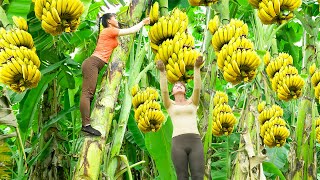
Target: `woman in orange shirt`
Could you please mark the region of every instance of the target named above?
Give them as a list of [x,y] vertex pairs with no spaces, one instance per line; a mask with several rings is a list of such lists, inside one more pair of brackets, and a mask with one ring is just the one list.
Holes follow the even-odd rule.
[[99,72],[103,67],[109,60],[113,50],[118,46],[118,41],[116,37],[135,33],[138,31],[145,25],[150,23],[150,19],[146,18],[136,25],[126,29],[119,29],[119,24],[116,19],[115,14],[107,13],[99,18],[99,28],[101,22],[104,28],[99,35],[99,36],[96,48],[93,54],[82,63],[82,69],[83,79],[82,92],[80,100],[80,110],[82,118],[82,131],[86,132],[92,135],[101,136],[101,133],[90,125],[90,105],[92,101],[96,90],[97,80]]

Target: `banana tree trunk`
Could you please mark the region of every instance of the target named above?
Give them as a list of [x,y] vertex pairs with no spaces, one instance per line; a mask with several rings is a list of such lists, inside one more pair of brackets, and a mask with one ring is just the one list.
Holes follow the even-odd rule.
[[[60,152],[58,146],[58,130],[54,123],[40,138],[39,143],[38,152],[42,152],[45,148],[47,152],[43,160],[38,161],[31,174],[29,178],[34,180],[43,179],[67,179],[64,175],[69,172],[64,172],[64,169],[59,167],[60,162],[59,160],[62,156]],[[58,111],[59,89],[60,89],[56,80],[53,80],[49,85],[49,86],[43,95],[43,99],[41,108],[39,108],[39,113],[38,120],[39,130],[50,120],[52,116],[56,116]]]
[[[291,151],[291,159],[289,160],[291,168],[290,167],[289,179],[293,179],[296,180],[301,179],[305,179],[309,180],[316,179],[316,150],[315,142],[316,138],[315,125],[315,117],[317,113],[317,110],[315,102],[303,96],[299,106],[299,110],[297,119],[297,123],[295,133],[295,139],[296,143],[292,143]],[[317,29],[319,25],[309,17],[306,18],[297,13],[296,16],[302,23],[305,29],[303,43],[304,41],[303,51],[302,68],[304,74],[307,74],[307,71],[312,63],[316,62],[317,58],[317,33]],[[312,89],[310,81],[310,78],[309,78],[304,89],[304,95],[308,95],[312,94]]]
[[111,154],[106,164],[107,173],[108,177],[114,177],[119,163],[119,158],[115,158],[119,155],[123,140],[126,129],[127,124],[132,104],[132,100],[131,95],[128,90],[135,84],[138,79],[137,77],[146,54],[146,50],[145,48],[140,50],[140,52],[138,56],[134,65],[135,68],[131,70],[128,83],[125,87],[124,93],[124,97],[122,105],[118,123],[117,129],[115,133],[114,138],[111,149]]
[[[129,35],[131,36],[120,37],[120,46],[115,49],[106,74],[108,74],[103,78],[97,100],[91,116],[93,126],[100,130],[103,136],[99,137],[86,137],[83,145],[75,172],[74,179],[98,179],[100,175],[100,167],[105,151],[106,140],[108,137],[114,113],[114,107],[117,100],[118,95],[121,81],[123,75],[123,71],[125,67],[125,63],[128,58],[129,53],[133,43],[135,35]],[[141,18],[145,5],[145,1],[141,0],[132,0],[129,11],[126,18],[136,20]]]
[[247,108],[242,114],[246,116],[240,120],[239,124],[240,130],[244,132],[240,135],[239,151],[237,155],[235,162],[234,171],[231,179],[239,179],[248,180],[254,179],[265,180],[266,178],[263,172],[262,163],[266,158],[266,155],[261,154],[260,145],[261,144],[259,134],[259,127],[257,119],[253,113],[256,112],[256,106],[253,105],[257,103],[255,103],[251,100],[255,98],[248,97],[247,102]]

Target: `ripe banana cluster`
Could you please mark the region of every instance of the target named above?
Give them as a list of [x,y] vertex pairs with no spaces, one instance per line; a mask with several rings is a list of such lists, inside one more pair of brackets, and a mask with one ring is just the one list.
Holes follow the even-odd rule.
[[220,104],[227,104],[228,102],[228,97],[226,93],[219,91],[218,90],[214,96],[213,100],[214,104],[214,106],[216,106]]
[[267,24],[279,23],[280,24],[284,23],[293,18],[293,11],[300,7],[302,3],[302,0],[249,0],[249,2],[253,7],[258,9],[258,15],[262,23]]
[[248,34],[248,26],[242,20],[232,19],[231,19],[229,24],[218,26],[220,25],[218,16],[215,16],[211,21],[210,19],[211,23],[209,23],[208,27],[211,33],[213,34],[212,39],[212,45],[216,53],[218,53],[224,45],[229,43],[229,42],[232,38],[236,38],[240,36],[247,36]]
[[197,58],[200,54],[199,52],[191,48],[184,47],[184,48],[179,50],[178,54],[174,53],[172,55],[168,60],[167,64],[166,65],[167,78],[169,82],[174,83],[178,81],[185,81],[191,78],[186,72],[188,69],[192,69]]
[[264,62],[268,64],[266,64],[266,70],[267,74],[269,77],[272,85],[272,89],[276,92],[279,99],[286,101],[299,98],[302,94],[302,90],[304,85],[304,81],[298,73],[298,71],[293,65],[293,61],[292,56],[286,53],[280,53],[276,58],[272,59],[269,52],[267,52],[267,53],[264,57]]
[[155,54],[155,61],[162,60],[164,63],[166,68],[167,78],[169,82],[174,83],[178,81],[187,81],[193,77],[187,74],[186,71],[193,68],[195,62],[200,53],[193,48],[195,44],[194,37],[186,32],[188,23],[188,19],[186,13],[183,12],[176,8],[167,16],[160,17],[158,21],[152,26],[149,32],[150,44],[152,49]]
[[83,13],[84,9],[83,3],[79,0],[36,0],[34,9],[36,17],[41,21],[42,28],[48,33],[55,36],[60,34],[63,32],[71,32],[75,31],[80,23],[80,17]]
[[191,35],[184,32],[183,33],[177,32],[174,37],[173,39],[167,39],[160,44],[160,45],[156,47],[155,58],[155,60],[162,60],[164,63],[165,64],[167,63],[169,58],[175,53],[176,55],[180,53],[179,52],[184,46],[189,47],[193,47],[195,43],[194,41],[194,37]]
[[316,138],[319,144],[320,142],[320,118],[317,118],[316,121]]
[[141,91],[137,83],[131,90],[131,95],[133,96],[132,101],[132,102],[134,109],[134,113],[135,111],[134,117],[140,130],[145,133],[150,131],[154,132],[158,131],[161,127],[165,119],[165,117],[162,111],[161,110],[161,106],[157,100],[159,96],[157,90],[153,88],[148,87],[143,91]]
[[34,46],[34,42],[32,36],[27,31],[19,29],[14,29],[8,30],[8,31],[3,28],[0,28],[0,48],[4,48],[5,47],[13,49],[13,48],[18,47],[25,47],[34,51],[36,51],[35,47]]
[[290,135],[290,131],[287,129],[285,120],[281,117],[283,117],[283,110],[280,106],[276,105],[272,105],[271,107],[266,107],[266,102],[262,101],[264,102],[259,103],[257,108],[259,113],[258,119],[260,124],[260,136],[262,137],[264,144],[268,146],[269,147],[273,147],[277,146],[278,147],[283,146],[286,141],[286,140]]
[[173,38],[177,32],[178,32],[182,33],[186,31],[188,23],[188,18],[186,14],[178,9],[179,8],[175,8],[169,15],[160,17],[156,23],[151,27],[149,32],[148,35],[150,40],[153,45],[151,45],[151,47],[155,45],[159,46],[163,41],[169,38]]
[[309,70],[311,77],[311,81],[313,88],[314,86],[315,93],[315,97],[320,100],[320,82],[319,84],[320,80],[320,69],[319,71],[316,67],[316,64],[314,63],[310,66]]
[[[40,62],[39,58],[35,52],[36,51],[32,37],[29,33],[24,30],[20,29],[16,29],[6,30],[4,28],[0,28],[0,82],[7,85],[14,91],[20,93],[30,88],[36,87],[41,78],[41,74],[38,68],[40,67]],[[21,27],[25,29],[29,29],[22,25]],[[15,17],[15,21],[21,18]],[[22,23],[22,20],[18,21]]]
[[209,23],[208,24],[208,28],[212,35],[213,34],[218,30],[218,29],[220,25],[220,23],[219,16],[217,15],[215,15],[214,18],[210,19]]
[[257,69],[260,64],[260,59],[254,50],[253,43],[246,38],[248,34],[248,26],[243,21],[235,19],[231,19],[229,24],[224,25],[220,25],[218,16],[216,16],[209,21],[208,27],[209,31],[213,34],[212,41],[212,45],[214,49],[217,56],[218,65],[219,69],[223,72],[224,79],[229,82],[235,85],[243,81],[245,82],[249,82],[253,80],[257,73]]
[[230,135],[232,132],[236,123],[236,118],[233,113],[231,108],[228,104],[228,95],[223,92],[217,91],[214,97],[214,107],[212,116],[213,116],[212,132],[214,136]]
[[254,47],[252,42],[243,36],[231,39],[228,44],[224,45],[219,53],[217,53],[217,63],[219,68],[223,73],[224,79],[229,82],[235,85],[241,82],[248,82],[252,81],[255,77],[257,73],[257,69],[260,64],[260,59],[256,52],[254,51]]
[[214,3],[218,2],[218,0],[188,0],[188,1],[191,6],[209,6]]
[[28,27],[27,22],[23,17],[13,16],[12,18],[15,26],[19,29],[26,31],[28,30]]
[[150,25],[152,25],[158,21],[160,15],[159,8],[159,4],[157,1],[151,6],[149,15],[150,21]]

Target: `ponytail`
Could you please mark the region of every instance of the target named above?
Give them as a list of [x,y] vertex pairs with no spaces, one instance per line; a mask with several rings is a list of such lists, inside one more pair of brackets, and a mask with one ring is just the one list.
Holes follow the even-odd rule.
[[99,17],[98,24],[98,38],[100,33],[101,32],[100,27],[102,17]]
[[105,13],[107,14],[103,14],[100,18],[99,16],[98,29],[98,37],[99,37],[101,25],[101,23],[104,28],[110,27],[109,26],[109,25],[107,21],[116,15],[112,13]]

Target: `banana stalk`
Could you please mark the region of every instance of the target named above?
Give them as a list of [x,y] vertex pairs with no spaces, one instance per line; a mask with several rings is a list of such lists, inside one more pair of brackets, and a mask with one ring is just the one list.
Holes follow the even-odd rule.
[[235,165],[233,170],[232,179],[258,179],[265,180],[266,178],[263,173],[263,169],[261,164],[266,158],[266,156],[261,154],[260,143],[259,141],[260,137],[258,129],[259,128],[259,124],[254,115],[255,110],[256,106],[253,105],[252,97],[250,95],[247,100],[246,106],[246,110],[241,113],[247,115],[240,121],[239,126],[239,130],[243,131],[240,137],[239,149],[243,149],[238,152],[235,162]]
[[166,16],[168,13],[168,0],[161,0],[159,1],[160,15],[162,16]]
[[221,21],[222,19],[222,24],[228,24],[230,19],[229,3],[229,0],[224,0],[220,1],[219,0],[219,4],[221,2],[221,4],[219,6],[219,12],[221,16],[220,17]]
[[207,131],[205,136],[204,149],[204,157],[207,167],[204,179],[206,180],[210,179],[211,171],[211,160],[210,156],[211,154],[212,153],[208,152],[210,145],[211,147],[212,141],[212,124],[213,118],[212,113],[214,106],[213,99],[214,95],[211,95],[209,110],[208,122]]
[[[303,98],[301,101],[301,105],[299,105],[299,109],[297,123],[296,127],[297,127],[295,136],[296,142],[296,148],[292,142],[292,145],[295,151],[291,151],[296,156],[291,156],[295,159],[291,159],[290,165],[291,167],[291,175],[290,179],[298,180],[299,179],[316,179],[316,169],[315,134],[315,117],[317,113],[317,108],[311,100],[307,98]],[[316,41],[317,33],[314,29],[320,28],[319,26],[312,18],[303,16],[299,13],[295,13],[296,17],[301,21],[303,26],[306,30],[303,36],[303,45],[302,73],[306,74],[311,64],[317,60],[317,45]],[[311,85],[304,87],[304,95],[308,95],[312,94],[312,89]],[[310,81],[310,78],[307,80]]]
[[[101,89],[98,94],[97,101],[92,113],[92,123],[96,128],[100,130],[102,134],[102,138],[94,138],[86,137],[81,151],[79,160],[75,172],[74,179],[79,179],[82,177],[86,177],[92,179],[98,179],[100,172],[100,166],[103,154],[106,154],[105,151],[106,140],[108,137],[114,113],[114,108],[119,91],[121,81],[123,74],[123,70],[125,66],[125,63],[128,58],[129,53],[128,49],[132,49],[131,48],[134,42],[135,35],[120,37],[121,45],[116,49],[115,49],[111,60],[110,61],[108,72],[108,76],[103,78],[101,85]],[[145,2],[141,0],[139,0],[131,7],[133,14],[129,15],[128,19],[140,19],[144,8]],[[124,118],[119,121],[121,125],[126,125],[127,118]],[[116,172],[109,171],[113,176]],[[124,129],[125,127],[119,127]],[[95,151],[90,150],[94,149]],[[110,177],[113,178],[114,176]]]

